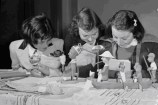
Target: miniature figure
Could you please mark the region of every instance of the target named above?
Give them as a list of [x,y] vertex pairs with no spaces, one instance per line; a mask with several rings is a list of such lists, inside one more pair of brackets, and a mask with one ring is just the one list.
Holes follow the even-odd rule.
[[151,64],[149,65],[151,66],[147,68],[149,69],[147,69],[151,75],[151,78],[153,82],[156,82],[156,74],[157,66],[154,60],[155,58],[155,54],[153,53],[149,53],[148,55],[148,59],[147,59]]
[[138,63],[136,63],[134,67],[135,71],[135,73],[133,75],[133,81],[135,82],[139,82],[139,84],[142,80],[142,72],[141,74],[142,66]]
[[[40,66],[39,64],[41,59],[41,56],[40,55],[37,51],[36,49],[33,54],[32,53],[32,57],[30,54],[29,59],[30,63],[32,64],[34,68],[34,72],[31,74],[37,77],[40,77],[44,75],[38,70]],[[33,69],[30,70],[30,71],[31,72]]]
[[77,73],[79,72],[76,64],[76,57],[79,53],[80,55],[80,53],[82,49],[81,50],[81,45],[80,44],[76,46],[73,46],[70,50],[69,54],[68,54],[71,59],[71,60],[68,66],[69,66],[71,67],[67,67],[71,69],[71,80],[73,80],[73,78],[75,75],[77,80],[79,74]]
[[119,79],[121,83],[126,81],[125,71],[124,73],[125,66],[124,62],[120,62],[118,70],[119,71],[118,76],[118,81]]
[[98,72],[98,77],[97,81],[99,82],[108,80],[108,76],[109,66],[109,60],[113,58],[114,58],[110,52],[108,51],[106,51],[100,55],[99,56],[103,57],[101,58],[104,64],[105,64],[102,70],[101,68]]

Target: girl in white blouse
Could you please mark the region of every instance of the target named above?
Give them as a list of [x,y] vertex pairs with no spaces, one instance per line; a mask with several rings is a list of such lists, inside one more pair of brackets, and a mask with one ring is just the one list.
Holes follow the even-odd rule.
[[[19,69],[21,70],[29,73],[34,76],[58,76],[62,74],[60,68],[61,64],[60,57],[62,55],[63,49],[63,43],[64,43],[62,39],[54,38],[54,31],[52,30],[52,26],[50,20],[46,17],[44,13],[41,14],[33,17],[31,17],[29,18],[24,21],[22,25],[23,39],[18,40],[11,42],[10,47],[9,45],[10,51],[10,55],[12,63],[12,69],[17,70],[20,68],[24,68],[23,69]],[[54,56],[56,51],[58,51],[61,53],[57,56]]]

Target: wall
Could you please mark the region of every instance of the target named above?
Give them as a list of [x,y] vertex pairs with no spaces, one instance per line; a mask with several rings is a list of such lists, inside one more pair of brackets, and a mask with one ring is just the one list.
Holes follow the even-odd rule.
[[8,68],[8,70],[11,66],[11,64],[9,52],[9,47],[10,41],[14,40],[18,37],[17,32],[18,25],[17,24],[18,18],[18,14],[16,10],[19,8],[17,8],[18,6],[18,0],[13,0],[15,1],[9,0],[2,0],[0,1],[1,3],[0,16],[1,20],[0,25],[0,49],[1,47],[0,56],[1,60],[0,61],[0,69],[4,69]]
[[121,9],[127,9],[134,10],[137,14],[140,19],[140,20],[145,28],[147,33],[153,34],[157,36],[158,36],[158,14],[157,10],[158,6],[158,0],[78,0],[78,9],[79,11],[82,7],[86,7],[85,6],[93,9],[100,17],[103,22],[106,23],[109,18],[117,11]]
[[57,32],[57,37],[64,38],[66,28],[67,28],[71,21],[73,16],[76,14],[77,10],[77,0],[34,0],[35,4],[35,14],[39,14],[41,12],[46,12],[48,17],[51,19],[53,27],[54,27]]
[[78,1],[76,0],[62,0],[62,29],[63,33],[62,31],[63,39],[65,37],[65,33],[72,20],[73,16],[76,15],[77,11],[77,5]]
[[38,14],[42,12],[45,12],[50,19],[50,11],[51,13],[50,8],[50,0],[34,0],[35,6],[34,4],[35,8],[35,14]]

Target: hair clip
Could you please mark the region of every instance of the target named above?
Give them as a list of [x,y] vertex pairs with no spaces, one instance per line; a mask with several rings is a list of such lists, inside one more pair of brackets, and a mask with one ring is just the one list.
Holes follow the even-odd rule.
[[134,19],[134,26],[137,26],[137,21],[138,20]]

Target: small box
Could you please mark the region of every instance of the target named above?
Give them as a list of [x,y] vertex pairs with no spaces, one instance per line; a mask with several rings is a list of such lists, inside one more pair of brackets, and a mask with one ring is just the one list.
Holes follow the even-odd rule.
[[123,62],[125,67],[124,70],[126,72],[132,71],[131,70],[131,62],[128,60],[120,60],[114,59],[110,59],[109,64],[109,70],[114,70],[118,71],[118,70],[120,63],[122,63]]

